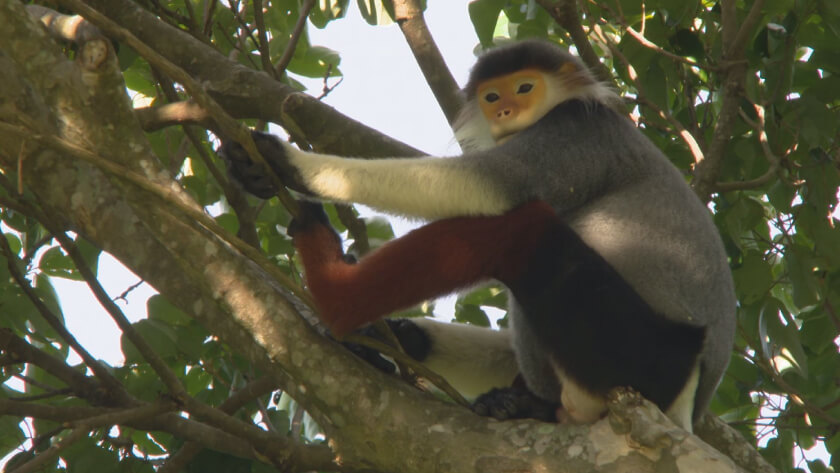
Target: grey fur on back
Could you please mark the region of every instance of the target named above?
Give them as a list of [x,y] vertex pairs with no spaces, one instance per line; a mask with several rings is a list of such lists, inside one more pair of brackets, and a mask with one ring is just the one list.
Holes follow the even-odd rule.
[[[667,159],[629,120],[602,104],[574,100],[560,104],[537,123],[498,147],[463,155],[463,163],[493,179],[514,204],[539,199],[550,203],[590,247],[594,247],[655,310],[674,320],[707,327],[705,346],[700,358],[701,372],[695,403],[695,419],[705,409],[728,363],[733,342],[736,304],[733,284],[724,249],[708,210],[691,190],[680,173]],[[516,346],[516,351],[524,354],[523,370],[539,371],[545,367],[527,367],[528,347]]]

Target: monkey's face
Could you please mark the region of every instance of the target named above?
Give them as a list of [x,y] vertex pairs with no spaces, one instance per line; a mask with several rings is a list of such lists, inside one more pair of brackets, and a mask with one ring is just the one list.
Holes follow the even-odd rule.
[[550,110],[553,105],[547,103],[547,82],[545,73],[537,69],[529,68],[506,75],[492,78],[480,83],[477,88],[477,99],[481,110],[489,124],[491,133],[496,143],[501,143],[514,134],[526,128],[537,121]]

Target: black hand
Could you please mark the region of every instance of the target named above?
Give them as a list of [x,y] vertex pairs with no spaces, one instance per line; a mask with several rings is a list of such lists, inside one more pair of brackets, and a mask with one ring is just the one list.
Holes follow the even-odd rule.
[[[227,164],[229,173],[233,179],[237,182],[248,192],[262,198],[270,198],[278,191],[262,164],[252,161],[246,150],[237,142],[230,140],[225,140],[217,152]],[[306,192],[305,187],[300,184],[301,180],[297,171],[288,161],[288,156],[283,145],[278,138],[270,134],[251,130],[251,135],[260,153],[272,169],[280,178],[284,184],[299,191]]]
[[473,411],[479,415],[489,417],[493,417],[499,420],[530,418],[550,422],[557,422],[556,413],[559,404],[541,399],[525,388],[519,387],[510,387],[508,388],[496,388],[478,397],[473,404]]

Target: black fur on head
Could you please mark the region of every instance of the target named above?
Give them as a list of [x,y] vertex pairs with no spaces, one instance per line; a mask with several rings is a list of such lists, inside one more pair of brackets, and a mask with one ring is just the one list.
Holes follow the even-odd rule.
[[549,72],[555,72],[563,65],[570,62],[575,64],[579,70],[586,70],[578,58],[554,43],[544,40],[526,40],[495,48],[482,55],[470,72],[468,83],[463,89],[467,97],[474,97],[479,83],[489,79],[509,74],[527,68],[534,68]]

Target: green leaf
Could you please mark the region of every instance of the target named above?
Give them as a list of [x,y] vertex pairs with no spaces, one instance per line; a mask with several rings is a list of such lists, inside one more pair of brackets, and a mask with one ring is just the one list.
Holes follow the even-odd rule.
[[197,454],[184,471],[187,473],[201,473],[214,472],[237,473],[251,473],[251,461],[226,454],[207,449],[203,449]]
[[803,113],[799,125],[802,138],[812,147],[819,147],[828,143],[831,139],[835,137],[836,129],[835,125],[838,121],[838,114],[829,108],[826,104],[812,98],[805,96],[799,101],[799,105],[803,108]]
[[840,223],[830,219],[825,215],[820,215],[812,205],[803,205],[796,207],[798,214],[796,222],[796,227],[798,231],[802,232],[810,238],[814,243],[815,255],[819,258],[823,258],[828,261],[832,267],[840,267]]
[[792,286],[793,300],[797,307],[803,308],[809,306],[818,302],[820,298],[820,287],[813,270],[815,263],[810,255],[810,251],[800,245],[788,245],[784,260]]
[[4,235],[11,250],[12,254],[16,255],[20,254],[22,248],[22,244],[19,238],[15,235],[11,233],[5,232],[4,231]]
[[216,222],[232,235],[236,235],[239,230],[239,221],[236,215],[232,213],[224,213],[214,218]]
[[532,38],[547,39],[549,35],[548,26],[545,24],[537,20],[527,20],[515,26],[516,28],[516,40],[522,40]]
[[63,251],[60,246],[55,246],[46,251],[39,262],[39,269],[45,274],[52,277],[58,277],[73,280],[83,280],[82,276],[78,273],[71,259]]
[[194,396],[200,392],[211,387],[213,380],[212,376],[202,369],[197,367],[192,367],[188,372],[186,376],[182,379],[187,393]]
[[500,13],[505,6],[507,2],[506,0],[475,0],[469,4],[468,9],[470,18],[472,22],[477,35],[482,46],[488,47],[493,44],[493,39]]
[[[782,323],[781,316],[788,314],[782,303],[774,298],[769,298],[762,307],[760,324],[766,327],[766,333],[771,344],[780,349],[781,353],[803,376],[807,378],[808,368],[808,360],[799,338],[798,328],[787,315],[788,324]],[[775,358],[779,353],[770,347],[764,346],[765,356],[769,358]]]
[[147,312],[149,319],[156,320],[169,325],[184,325],[189,323],[193,320],[179,309],[173,305],[162,295],[157,294],[150,297],[147,301]]
[[766,295],[773,283],[772,273],[770,264],[764,260],[761,254],[755,251],[748,251],[745,255],[742,265],[733,271],[733,277],[735,281],[738,298],[741,304],[751,304],[759,300]]
[[349,0],[325,0],[317,3],[315,8],[310,12],[309,21],[318,28],[322,29],[331,21],[342,18],[346,15],[349,3]]
[[61,457],[67,465],[66,469],[67,473],[89,473],[94,471],[98,473],[115,473],[119,472],[119,459],[117,452],[107,450],[97,445],[97,439],[93,437],[85,437],[62,451]]
[[[139,363],[135,364],[130,363],[126,355],[126,364],[124,367],[117,369],[126,388],[132,395],[140,399],[148,401],[154,401],[159,399],[161,394],[168,391],[158,376],[151,368],[148,364]],[[123,342],[123,351],[125,354],[125,342]],[[156,431],[155,435],[159,434]]]
[[455,320],[461,323],[468,323],[474,325],[485,327],[490,327],[490,321],[487,315],[479,306],[471,304],[464,304],[456,303]]
[[4,416],[0,416],[0,458],[3,458],[10,453],[16,448],[25,442],[26,438],[19,426],[21,419],[10,415],[6,415]]
[[668,99],[668,95],[665,71],[660,66],[657,62],[652,62],[646,71],[641,75],[639,79],[643,86],[646,97],[664,110],[670,110],[670,105]]
[[178,326],[174,327],[178,352],[182,354],[191,362],[198,362],[205,353],[205,341],[209,335],[204,327],[192,320],[187,326]]
[[803,321],[799,336],[802,343],[812,351],[818,353],[828,349],[834,349],[834,339],[836,335],[836,328],[829,316],[820,310],[817,315],[809,317]]
[[394,238],[394,233],[391,224],[386,218],[376,216],[378,217],[364,218],[370,244],[372,248],[378,247]]
[[[163,358],[173,358],[177,353],[176,338],[173,328],[158,320],[145,319],[132,324],[135,330],[146,342],[157,355]],[[121,338],[122,351],[125,357],[127,363],[142,363],[144,360],[137,349],[128,339],[124,333]]]
[[103,251],[80,236],[77,236],[75,240],[75,245],[81,254],[83,259],[95,277],[98,273],[98,259],[102,252]]
[[272,408],[268,410],[268,415],[271,425],[275,427],[276,431],[281,433],[285,433],[290,431],[290,426],[291,424],[288,411]]
[[764,221],[764,208],[762,204],[752,198],[742,194],[724,213],[724,220],[727,229],[733,240],[740,243],[743,237],[748,234],[751,230]]
[[507,310],[507,292],[501,287],[497,285],[492,285],[479,288],[462,295],[458,297],[458,302],[465,305],[488,306],[497,308],[503,310]]
[[150,436],[146,431],[136,431],[136,430],[131,433],[131,440],[136,448],[137,448],[145,455],[162,455],[167,452],[159,446]]
[[394,14],[392,5],[389,1],[375,0],[357,0],[361,15],[366,22],[371,25],[388,26],[394,22]]
[[696,32],[686,28],[679,28],[669,41],[674,51],[681,56],[692,57],[699,60],[704,59],[705,53],[703,44]]
[[326,47],[314,46],[307,49],[302,53],[299,52],[294,55],[288,67],[289,71],[306,77],[317,78],[323,78],[329,69],[330,77],[341,76],[341,72],[338,67],[340,63],[340,55],[335,51]]
[[793,201],[796,195],[796,189],[788,183],[780,179],[781,180],[776,180],[767,193],[768,200],[774,208],[783,213],[788,213],[791,211]]

